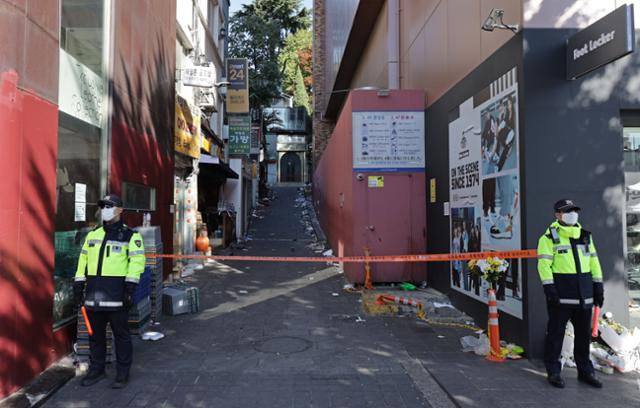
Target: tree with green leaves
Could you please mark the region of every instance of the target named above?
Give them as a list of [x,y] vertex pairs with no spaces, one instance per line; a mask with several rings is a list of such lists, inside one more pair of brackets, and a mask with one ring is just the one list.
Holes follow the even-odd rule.
[[301,0],[254,0],[254,2],[248,5],[243,5],[243,8],[233,16],[254,15],[276,23],[280,29],[280,46],[283,45],[285,38],[301,29],[308,29],[311,24],[310,11],[302,6]]
[[301,69],[299,68],[297,69],[296,80],[293,102],[294,106],[300,106],[305,108],[308,114],[311,114],[311,107],[310,100],[304,81]]
[[278,57],[284,46],[286,37],[293,32],[309,27],[309,11],[305,8],[301,8],[301,0],[254,0],[252,4],[245,5],[231,17],[229,41],[230,55],[236,58],[248,58],[250,102],[251,107],[258,108],[269,105],[271,100],[279,96],[282,82],[282,74],[278,61]]
[[311,94],[312,78],[312,32],[308,29],[303,30],[299,30],[285,39],[285,44],[283,49],[279,56],[279,62],[283,77],[282,85],[285,93],[294,94],[296,85],[298,69],[300,70],[303,77],[304,83],[308,94]]

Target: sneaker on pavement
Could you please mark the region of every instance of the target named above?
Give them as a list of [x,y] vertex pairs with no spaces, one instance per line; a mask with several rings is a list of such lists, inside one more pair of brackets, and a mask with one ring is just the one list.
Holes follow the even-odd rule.
[[81,381],[81,386],[90,386],[95,384],[106,377],[104,370],[100,371],[92,371],[90,370]]

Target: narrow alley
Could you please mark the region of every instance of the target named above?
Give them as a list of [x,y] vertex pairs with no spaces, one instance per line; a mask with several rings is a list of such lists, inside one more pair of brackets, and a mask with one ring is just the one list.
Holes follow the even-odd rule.
[[[200,288],[200,313],[173,317],[165,316],[158,329],[167,336],[155,343],[134,339],[134,362],[130,382],[124,390],[111,390],[110,383],[114,376],[113,367],[108,369],[108,378],[89,388],[79,386],[82,376],[71,380],[45,404],[45,408],[146,407],[359,407],[496,407],[523,408],[540,406],[559,407],[575,404],[585,407],[601,407],[603,400],[615,406],[638,406],[640,399],[635,376],[603,376],[605,393],[577,383],[574,369],[568,369],[566,390],[549,389],[543,368],[526,359],[497,365],[471,353],[462,353],[459,338],[470,333],[467,329],[433,326],[409,316],[368,316],[363,312],[360,295],[341,290],[346,282],[338,267],[316,263],[234,262],[207,266],[185,280]],[[295,187],[275,188],[275,199],[252,223],[246,247],[238,246],[231,251],[235,255],[296,256],[318,256],[310,247],[315,241],[304,229],[302,210],[295,201],[301,196]]]
[[[385,319],[370,319],[362,314],[359,296],[343,292],[344,279],[337,268],[326,264],[233,262],[226,265],[207,266],[187,280],[200,288],[200,313],[173,317],[164,316],[160,329],[167,337],[156,342],[134,341],[134,362],[130,382],[125,390],[119,391],[109,388],[114,373],[108,370],[109,378],[89,388],[80,387],[80,378],[75,378],[54,395],[46,407],[341,407],[453,407],[444,393],[413,358],[409,357],[402,343],[390,333]],[[301,208],[295,208],[296,188],[275,189],[276,200],[265,210],[264,219],[253,218],[251,240],[246,243],[246,251],[235,249],[236,255],[317,256],[308,246],[313,243],[301,222]]]
[[0,0],[0,287],[0,408],[394,407],[557,408],[640,407],[640,28],[640,0]]

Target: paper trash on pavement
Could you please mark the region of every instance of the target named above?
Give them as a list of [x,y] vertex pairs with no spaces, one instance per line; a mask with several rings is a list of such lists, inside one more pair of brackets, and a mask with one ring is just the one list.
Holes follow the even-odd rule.
[[150,331],[142,334],[141,338],[143,339],[141,340],[147,340],[156,341],[165,337],[165,335],[164,334],[159,332]]
[[456,309],[450,304],[436,302],[433,302],[433,306],[436,308],[447,308]]
[[481,334],[478,338],[471,336],[463,336],[460,340],[462,347],[462,352],[468,352],[472,351],[478,355],[484,356],[488,354],[490,350],[489,340],[486,334]]
[[640,330],[635,327],[632,331],[610,320],[602,319],[599,326],[600,337],[611,349],[617,353],[626,353],[638,348],[640,345]]
[[604,372],[610,371],[611,367],[622,373],[636,371],[640,371],[640,331],[637,327],[632,330],[625,327],[614,320],[611,313],[606,313],[599,323],[599,330],[600,338],[607,345],[603,345],[596,343],[592,343],[590,351],[592,361],[598,370]]

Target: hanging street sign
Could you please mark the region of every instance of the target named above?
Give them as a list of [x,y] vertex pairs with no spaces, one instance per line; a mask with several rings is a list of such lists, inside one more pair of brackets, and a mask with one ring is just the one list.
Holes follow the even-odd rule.
[[215,68],[206,66],[196,66],[182,69],[181,79],[184,86],[212,88],[215,84],[216,78]]
[[229,84],[227,87],[227,92],[226,105],[228,113],[249,113],[249,94],[248,77],[247,58],[231,58],[227,60],[227,80]]
[[229,129],[229,155],[249,155],[251,150],[251,119],[249,115],[234,115],[228,117]]

